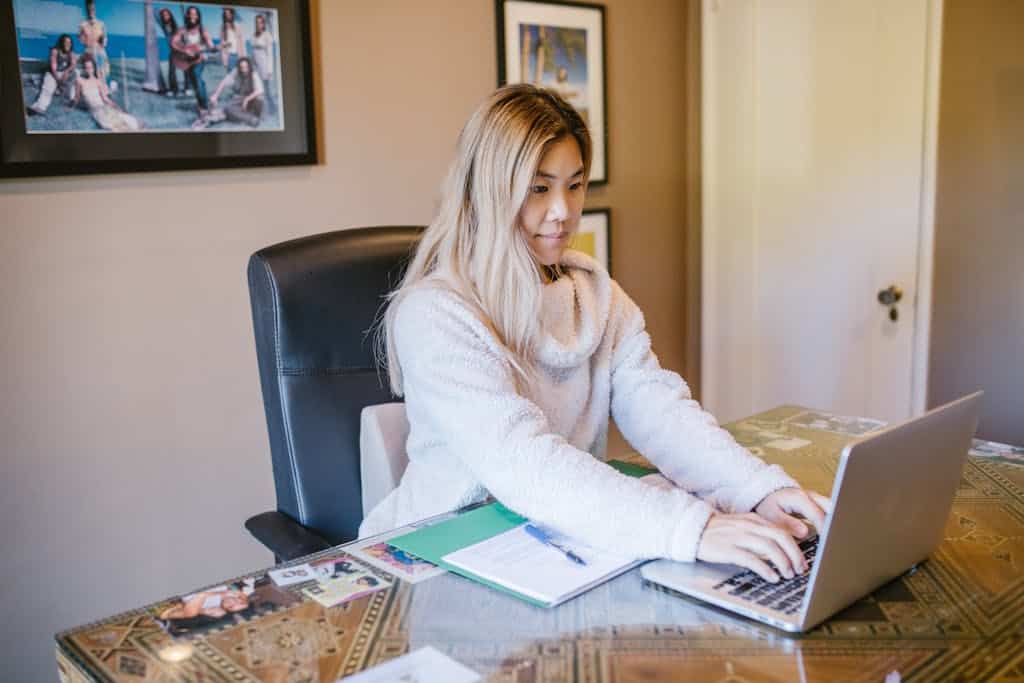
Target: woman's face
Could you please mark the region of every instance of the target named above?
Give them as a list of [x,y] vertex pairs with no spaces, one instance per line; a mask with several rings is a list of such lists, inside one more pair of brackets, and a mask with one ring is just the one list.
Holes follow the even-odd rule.
[[171,20],[172,15],[169,9],[164,8],[160,10],[159,14],[160,20],[162,24],[169,24]]
[[222,598],[221,606],[228,612],[237,612],[248,608],[248,600],[244,593],[238,591],[234,591],[225,594]]
[[198,24],[199,18],[199,14],[198,9],[194,7],[189,7],[186,13],[186,17],[190,25],[194,26]]
[[61,50],[66,53],[71,52],[72,48],[72,42],[71,38],[66,36],[61,41]]
[[237,66],[239,73],[243,75],[247,75],[250,73],[251,67],[248,59],[243,58],[238,62]]
[[535,259],[539,264],[548,266],[557,264],[579,226],[585,196],[584,167],[579,146],[574,137],[566,136],[549,144],[541,159],[526,200],[519,211],[519,227]]
[[95,64],[91,60],[87,60],[83,63],[84,74],[86,78],[92,78],[95,74]]
[[262,33],[265,29],[265,19],[261,15],[257,15],[255,19],[255,28],[257,32]]

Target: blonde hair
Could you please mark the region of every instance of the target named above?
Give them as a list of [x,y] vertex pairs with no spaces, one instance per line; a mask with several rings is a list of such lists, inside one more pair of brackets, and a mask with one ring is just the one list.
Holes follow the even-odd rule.
[[428,278],[453,291],[469,304],[502,344],[518,381],[530,381],[538,334],[542,283],[536,263],[518,226],[518,216],[530,190],[541,159],[550,144],[571,135],[578,143],[584,167],[584,179],[589,176],[592,154],[590,135],[579,113],[555,92],[524,83],[499,88],[476,109],[460,133],[456,156],[442,185],[442,197],[437,215],[425,231],[399,287],[389,294],[387,308],[378,336],[378,360],[385,360],[393,394],[403,395],[402,374],[394,342],[394,322],[399,304],[412,287]]

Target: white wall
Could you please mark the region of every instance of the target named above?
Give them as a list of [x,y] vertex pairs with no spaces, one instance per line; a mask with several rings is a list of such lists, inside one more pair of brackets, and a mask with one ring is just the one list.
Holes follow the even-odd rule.
[[[318,167],[0,181],[0,432],[2,436],[0,588],[0,680],[55,680],[52,633],[271,563],[271,557],[241,527],[245,517],[275,506],[244,270],[249,254],[263,246],[296,236],[357,225],[426,223],[432,214],[435,193],[464,117],[496,84],[493,3],[458,0],[346,2],[314,3],[320,42],[320,102],[325,155]],[[674,0],[645,0],[642,13],[628,0],[608,1],[610,184],[591,193],[590,206],[612,206],[616,276],[644,308],[663,362],[678,369],[682,357],[683,169],[681,112],[684,88],[652,88],[650,81],[682,83],[685,7]]]

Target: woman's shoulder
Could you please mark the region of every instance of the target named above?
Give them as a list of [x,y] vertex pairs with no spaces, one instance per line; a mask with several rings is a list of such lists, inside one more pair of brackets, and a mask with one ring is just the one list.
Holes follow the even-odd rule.
[[392,304],[396,307],[395,318],[421,321],[438,320],[449,317],[461,317],[471,314],[472,308],[468,301],[456,291],[452,285],[442,279],[434,277],[427,277],[401,291]]
[[396,331],[400,337],[404,332],[423,339],[430,338],[461,337],[488,338],[492,336],[491,330],[476,307],[450,283],[440,278],[429,277],[405,289],[392,303],[396,308],[394,315]]

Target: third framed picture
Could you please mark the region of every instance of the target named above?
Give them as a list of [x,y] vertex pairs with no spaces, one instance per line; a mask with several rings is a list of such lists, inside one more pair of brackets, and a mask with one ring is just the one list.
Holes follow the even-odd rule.
[[607,183],[608,172],[605,64],[605,13],[602,5],[558,2],[547,0],[497,0],[496,11],[499,85],[525,82],[555,90],[579,111],[589,127],[593,140],[593,159],[590,177],[590,184]]
[[610,209],[606,208],[584,209],[578,232],[569,246],[573,249],[586,253],[594,258],[600,263],[611,273],[611,228]]

